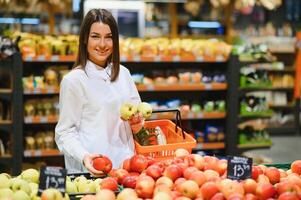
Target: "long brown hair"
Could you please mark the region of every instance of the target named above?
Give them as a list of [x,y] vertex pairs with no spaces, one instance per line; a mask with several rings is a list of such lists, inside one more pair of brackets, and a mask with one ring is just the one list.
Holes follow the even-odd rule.
[[113,50],[112,55],[110,55],[108,59],[107,64],[112,63],[112,67],[111,80],[112,82],[115,81],[119,74],[120,66],[119,43],[119,36],[117,24],[114,18],[110,12],[104,9],[93,9],[88,12],[84,18],[80,28],[79,43],[77,58],[73,68],[78,67],[85,69],[86,63],[87,63],[88,55],[87,47],[88,39],[90,33],[90,29],[93,23],[97,22],[101,22],[108,25],[110,27],[112,34],[113,46]]

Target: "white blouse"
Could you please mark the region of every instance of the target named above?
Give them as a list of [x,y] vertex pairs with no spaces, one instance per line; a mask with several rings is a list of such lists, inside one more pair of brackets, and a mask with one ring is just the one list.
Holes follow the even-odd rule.
[[109,64],[106,68],[102,68],[89,61],[86,65],[85,71],[81,69],[74,69],[65,75],[61,83],[60,95],[59,99],[60,111],[59,121],[55,129],[55,141],[60,151],[64,154],[65,160],[65,166],[69,173],[80,172],[84,172],[88,170],[82,164],[84,155],[88,153],[97,153],[108,156],[112,160],[114,168],[120,167],[123,160],[130,157],[134,154],[134,144],[131,129],[128,122],[121,120],[119,111],[122,104],[126,102],[130,102],[137,104],[141,101],[138,92],[130,74],[129,70],[121,65],[119,75],[115,82],[110,82],[111,67]]

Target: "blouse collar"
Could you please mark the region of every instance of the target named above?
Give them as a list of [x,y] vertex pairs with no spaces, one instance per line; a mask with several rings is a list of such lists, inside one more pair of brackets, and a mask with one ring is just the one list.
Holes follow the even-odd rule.
[[107,81],[111,79],[111,76],[112,66],[113,65],[109,64],[104,68],[97,65],[91,61],[89,60],[87,60],[87,63],[85,69],[88,76],[89,77],[99,79],[99,78],[105,81]]

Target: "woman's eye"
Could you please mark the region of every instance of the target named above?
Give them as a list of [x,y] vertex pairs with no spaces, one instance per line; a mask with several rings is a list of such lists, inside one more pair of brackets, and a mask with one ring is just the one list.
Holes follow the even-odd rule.
[[93,38],[99,38],[99,36],[95,35],[90,36]]

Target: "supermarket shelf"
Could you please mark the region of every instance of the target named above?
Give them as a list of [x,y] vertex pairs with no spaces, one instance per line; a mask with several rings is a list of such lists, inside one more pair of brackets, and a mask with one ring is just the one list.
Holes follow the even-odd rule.
[[254,149],[266,149],[271,147],[273,145],[271,144],[238,144],[237,147],[239,149],[249,150]]
[[258,91],[292,91],[295,89],[292,87],[243,87],[245,88],[241,88],[239,89],[243,92],[256,91],[260,90]]
[[42,95],[46,94],[44,95],[51,94],[59,94],[60,89],[58,88],[47,88],[39,89],[41,88],[37,88],[33,89],[25,89],[24,92],[25,95]]
[[0,120],[0,130],[9,131],[12,127],[12,121],[10,120]]
[[10,155],[1,155],[0,158],[0,164],[12,165],[11,164],[12,160],[12,156]]
[[56,156],[60,156],[64,155],[58,150],[56,149],[51,149],[47,150],[25,150],[24,153],[24,157],[47,157]]
[[[181,112],[181,119],[184,120],[201,119],[222,119],[226,117],[226,113],[224,112],[202,112],[198,113],[190,112]],[[172,113],[154,113],[150,119],[175,119],[175,115]]]
[[198,56],[143,56],[137,55],[139,56],[121,56],[121,62],[225,62],[229,59],[228,58],[220,55],[214,56],[216,57],[212,57],[204,56],[206,57]]
[[10,99],[10,98],[12,95],[12,89],[8,89],[2,88],[0,90],[0,98],[5,99]]
[[295,105],[293,103],[289,103],[286,105],[269,105],[269,108],[275,110],[291,110],[295,108]]
[[43,117],[37,116],[26,116],[28,117],[24,117],[24,123],[27,124],[42,124],[53,123],[57,123],[58,119],[58,116],[46,116],[48,117],[41,116]]
[[273,127],[267,127],[266,130],[270,135],[274,135],[274,136],[278,135],[285,136],[291,135],[295,135],[297,134],[297,130],[296,127],[292,126],[289,126],[285,125],[287,126]]
[[225,147],[225,143],[223,142],[215,142],[211,143],[197,143],[197,147],[193,149],[196,150],[211,150],[220,149],[224,149]]
[[227,88],[227,83],[212,83],[210,84],[163,84],[165,85],[153,84],[147,85],[139,84],[138,83],[137,88],[139,92],[152,91],[199,91],[218,90],[226,90]]
[[[214,56],[216,57],[188,56],[143,56],[137,55],[139,56],[121,56],[121,62],[225,62],[229,59],[228,58],[220,55]],[[69,55],[61,56],[57,55],[49,56],[39,55],[41,56],[23,56],[23,61],[28,62],[74,62],[77,56],[73,55]]]
[[273,116],[273,113],[269,113],[265,114],[264,113],[260,114],[252,114],[244,115],[240,115],[238,116],[242,119],[249,118],[269,118]]
[[28,62],[74,62],[76,58],[76,56],[74,55],[69,55],[61,56],[57,55],[49,56],[39,55],[41,56],[32,56],[34,57],[28,56],[23,56],[23,61]]

